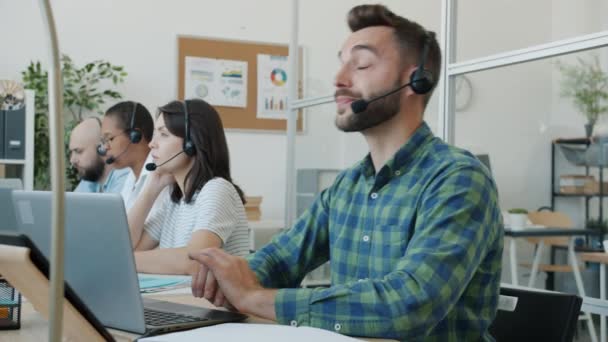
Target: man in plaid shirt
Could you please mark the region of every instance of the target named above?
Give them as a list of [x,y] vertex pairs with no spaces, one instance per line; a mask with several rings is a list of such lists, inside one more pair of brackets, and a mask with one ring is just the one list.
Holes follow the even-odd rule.
[[[361,5],[351,10],[347,19],[352,32],[339,53],[341,67],[336,76],[337,128],[347,132],[362,132],[371,152],[360,162],[340,174],[332,186],[321,193],[310,209],[301,216],[293,227],[274,238],[272,242],[247,259],[231,256],[217,248],[191,253],[191,257],[201,263],[200,271],[193,278],[193,294],[213,301],[216,305],[231,304],[239,311],[296,326],[313,326],[355,336],[394,338],[402,340],[461,341],[493,340],[487,330],[496,313],[500,281],[503,232],[495,185],[487,169],[470,153],[446,144],[434,136],[423,119],[423,113],[439,74],[441,55],[435,36],[417,24],[394,14],[382,5]],[[305,274],[329,260],[331,269],[331,286],[327,288],[298,288]],[[381,96],[412,82],[431,82],[426,90],[424,84],[415,84],[387,96]],[[366,98],[368,107],[352,103]],[[414,73],[423,67],[431,74]]]

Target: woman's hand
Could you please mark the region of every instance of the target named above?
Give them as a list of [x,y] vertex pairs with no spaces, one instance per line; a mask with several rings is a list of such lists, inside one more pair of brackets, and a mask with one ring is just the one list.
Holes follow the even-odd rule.
[[166,173],[159,173],[159,171],[154,171],[149,174],[150,179],[147,182],[147,189],[157,195],[167,186],[175,183],[175,178],[172,174]]

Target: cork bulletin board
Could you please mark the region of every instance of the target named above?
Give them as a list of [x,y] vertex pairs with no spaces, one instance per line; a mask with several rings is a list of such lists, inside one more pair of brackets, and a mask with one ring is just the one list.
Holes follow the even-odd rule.
[[[214,106],[220,114],[225,129],[270,131],[281,132],[286,130],[287,120],[279,119],[259,118],[257,114],[257,54],[288,56],[288,47],[284,45],[245,42],[204,38],[178,36],[178,98],[183,99],[185,92],[185,62],[187,56],[240,61],[247,62],[247,99],[245,108],[225,106]],[[297,121],[297,131],[301,132],[303,128],[302,112],[300,110]],[[302,68],[299,72],[299,79],[302,80]],[[301,62],[302,51],[300,48],[299,54]],[[301,86],[299,86],[299,96],[301,96]]]

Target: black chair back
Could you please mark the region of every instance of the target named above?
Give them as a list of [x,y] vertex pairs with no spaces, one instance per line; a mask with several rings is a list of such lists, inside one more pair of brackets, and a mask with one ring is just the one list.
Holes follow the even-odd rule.
[[525,290],[504,287],[500,289],[502,303],[509,297],[517,298],[517,303],[513,311],[505,310],[500,305],[495,319],[490,328],[490,333],[498,342],[507,341],[516,341],[520,342],[531,341],[550,341],[561,342],[572,341],[582,302],[582,298],[576,295],[552,292]]

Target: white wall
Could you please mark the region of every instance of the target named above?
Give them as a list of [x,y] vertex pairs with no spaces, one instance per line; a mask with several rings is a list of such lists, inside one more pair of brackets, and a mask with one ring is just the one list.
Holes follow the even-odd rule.
[[[494,177],[497,183],[502,208],[522,207],[533,210],[550,204],[551,196],[551,139],[559,137],[584,137],[583,119],[570,104],[569,100],[559,98],[559,75],[552,59],[539,61],[467,75],[473,82],[473,102],[468,110],[456,113],[456,143],[473,151],[489,153]],[[457,57],[459,61],[477,58],[514,49],[518,49],[606,29],[601,25],[606,6],[597,1],[576,2],[557,0],[545,0],[529,1],[522,0],[496,1],[471,0],[459,2]],[[559,199],[557,209],[568,213],[579,227],[584,224],[584,207],[581,199]],[[530,262],[533,250],[531,245],[523,241],[518,241],[518,255],[521,261]],[[560,163],[560,171],[569,170],[580,173],[582,169],[570,167],[565,163]],[[528,282],[522,276],[529,273],[529,269],[519,268],[520,282]],[[503,257],[503,270],[509,271],[506,251]],[[503,272],[503,281],[510,281],[510,272]],[[545,279],[539,278],[537,284],[541,284]],[[560,59],[573,59],[572,55]]]
[[[146,1],[140,0],[118,1],[79,1],[59,0],[52,3],[57,23],[61,50],[72,57],[76,63],[84,63],[96,59],[106,59],[115,64],[124,65],[129,74],[126,82],[121,89],[126,98],[140,101],[151,110],[176,97],[177,81],[176,38],[177,34],[280,43],[287,43],[290,30],[277,28],[288,27],[289,2],[277,0],[249,1],[242,0],[206,1],[181,0],[175,1]],[[281,217],[284,188],[285,140],[282,134],[228,133],[228,140],[230,149],[234,180],[242,186],[248,195],[264,195],[263,212],[270,217]],[[15,47],[9,51],[3,51],[3,61],[0,66],[0,75],[17,78],[30,60],[46,60],[43,35],[39,11],[34,1],[10,3],[3,2],[0,12],[0,21],[6,29],[20,34],[8,35],[7,45]]]
[[[474,93],[472,106],[467,110],[456,114],[456,143],[475,152],[489,152],[503,208],[522,207],[533,210],[550,203],[550,140],[559,137],[582,137],[584,120],[570,104],[569,100],[559,98],[559,75],[554,64],[555,59],[550,59],[467,75],[473,82]],[[574,2],[558,0],[546,0],[530,1],[518,0],[489,2],[481,0],[459,1],[457,57],[459,61],[540,44],[602,30],[602,15],[605,11],[605,5],[598,1]],[[582,224],[582,208],[577,201],[566,200],[565,208],[578,224]],[[560,59],[573,59],[572,55]]]
[[[58,27],[61,49],[80,64],[96,59],[106,59],[115,64],[124,65],[129,74],[126,82],[120,89],[127,98],[136,99],[152,109],[176,97],[176,38],[178,34],[287,44],[289,37],[289,0],[176,0],[172,1],[116,0],[54,0],[53,5]],[[549,139],[565,134],[580,135],[583,121],[557,94],[555,70],[550,63],[538,62],[505,69],[470,75],[474,86],[473,102],[468,111],[457,113],[457,143],[477,151],[490,152],[503,207],[520,206],[535,208],[548,202]],[[457,58],[462,60],[599,30],[604,24],[603,15],[607,5],[599,1],[573,2],[564,0],[506,1],[467,0],[459,2]],[[305,49],[305,96],[333,94],[333,77],[338,65],[336,53],[348,32],[344,17],[351,7],[365,1],[347,0],[334,1],[316,0],[301,0],[300,40]],[[284,210],[285,156],[285,134],[228,132],[234,178],[249,195],[263,195],[263,215],[268,218],[281,218]],[[333,124],[335,105],[325,105],[308,110],[306,131],[297,136],[296,167],[344,168],[361,159],[368,149],[360,135],[339,133]],[[3,45],[13,47],[3,50],[0,65],[0,78],[20,78],[20,73],[32,59],[46,61],[42,26],[37,2],[31,1],[0,2],[0,22],[5,31],[17,33],[3,35]],[[391,0],[382,2],[398,13],[417,21],[437,33],[440,29],[440,1],[413,1]],[[437,96],[433,97],[425,117],[434,130],[437,125]]]
[[[189,35],[287,44],[289,37],[290,2],[283,0],[202,0],[149,1],[139,0],[118,1],[68,0],[57,0],[52,2],[58,29],[61,50],[80,64],[96,59],[105,59],[117,65],[124,65],[129,74],[125,83],[120,88],[126,98],[138,100],[152,110],[156,107],[176,97],[177,80],[176,35]],[[336,54],[348,31],[345,21],[346,14],[351,7],[365,1],[345,0],[338,1],[306,0],[300,2],[300,42],[305,48],[305,96],[319,96],[333,93],[333,76],[338,66]],[[262,209],[265,218],[281,218],[284,212],[285,150],[286,139],[283,134],[229,132],[227,136],[231,154],[233,177],[249,195],[260,195],[264,197]],[[298,135],[296,166],[303,167],[342,168],[362,158],[368,149],[358,136],[345,136],[334,127],[335,105],[327,105],[308,110],[306,131]],[[0,23],[6,31],[20,34],[6,34],[3,44],[14,48],[3,50],[0,77],[19,79],[21,72],[31,60],[47,61],[44,36],[37,3],[33,1],[0,2]],[[393,0],[383,2],[396,11],[416,19],[435,30],[439,29],[439,2],[407,2]]]

